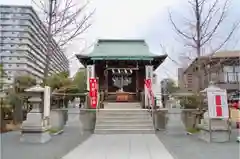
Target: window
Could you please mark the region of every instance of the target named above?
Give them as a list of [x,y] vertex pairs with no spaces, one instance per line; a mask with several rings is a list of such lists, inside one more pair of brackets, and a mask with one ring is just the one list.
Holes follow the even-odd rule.
[[240,66],[224,66],[224,67],[223,69],[225,82],[229,83],[233,83],[239,81],[239,76],[240,76],[239,74],[240,70]]
[[8,77],[8,80],[11,80],[11,77]]
[[234,72],[234,67],[232,66],[224,66],[223,68],[223,72]]
[[11,67],[13,65],[9,64],[8,67]]
[[17,57],[17,60],[20,60],[20,57]]
[[9,60],[12,60],[11,56],[10,58],[9,56]]
[[211,80],[215,81],[213,80],[217,79],[217,73],[216,72],[212,72],[211,74],[210,72],[210,80]]
[[238,73],[240,73],[240,65],[237,66],[236,65],[234,71]]
[[19,67],[19,64],[17,64],[17,67]]

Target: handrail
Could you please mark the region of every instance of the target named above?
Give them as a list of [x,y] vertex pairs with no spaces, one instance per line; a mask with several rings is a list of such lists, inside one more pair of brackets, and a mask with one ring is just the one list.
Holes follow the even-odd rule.
[[98,113],[100,108],[101,102],[101,98],[100,100],[101,96],[101,95],[98,91],[97,94],[97,100],[98,98],[97,103],[97,107],[96,108]]
[[[152,91],[153,90],[149,90],[153,93],[150,94],[147,90],[146,92],[148,96],[147,97],[148,103],[147,101],[148,105],[148,111],[152,112],[151,113],[151,115],[154,127],[155,127],[155,121],[154,116],[156,105],[156,98]],[[150,104],[152,101],[154,99],[154,102],[151,104]],[[151,96],[154,96],[152,97],[153,99],[152,99],[151,100]]]

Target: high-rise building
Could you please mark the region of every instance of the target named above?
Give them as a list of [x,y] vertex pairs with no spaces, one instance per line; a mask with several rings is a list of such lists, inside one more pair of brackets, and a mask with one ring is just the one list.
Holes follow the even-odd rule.
[[[33,76],[34,78],[41,79],[44,77],[44,69],[46,64],[47,44],[47,31],[45,26],[31,6],[22,6],[4,5],[0,5],[0,62],[3,66],[3,71],[7,74],[7,78],[4,79],[4,87],[8,87],[14,81],[14,77],[21,75],[27,74]],[[50,74],[69,70],[69,62],[67,58],[61,50],[54,39],[52,39],[51,46],[52,46],[51,59],[49,73]]]

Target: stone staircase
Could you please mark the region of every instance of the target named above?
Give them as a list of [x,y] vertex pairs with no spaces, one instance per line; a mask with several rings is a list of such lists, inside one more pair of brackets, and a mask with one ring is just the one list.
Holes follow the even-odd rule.
[[[136,103],[134,104],[128,103],[117,103],[119,104],[114,103],[114,108],[110,109],[111,107],[111,103],[107,108],[109,109],[100,109],[98,113],[97,114],[97,118],[95,128],[95,133],[98,134],[147,134],[151,134],[155,133],[154,127],[153,126],[153,122],[150,114],[147,110],[139,109],[138,106],[136,108]],[[128,109],[132,107],[125,108],[127,104],[134,106],[134,109]],[[120,109],[122,105],[123,109]],[[118,105],[117,107],[116,109],[116,105]]]

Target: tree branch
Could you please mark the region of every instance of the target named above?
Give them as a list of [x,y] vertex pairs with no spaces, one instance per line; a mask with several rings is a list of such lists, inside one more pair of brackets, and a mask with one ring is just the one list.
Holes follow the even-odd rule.
[[173,26],[175,30],[178,34],[179,35],[180,35],[185,38],[188,39],[192,40],[194,38],[190,36],[185,33],[179,29],[173,20],[172,17],[171,13],[169,11],[169,17],[170,21]]

